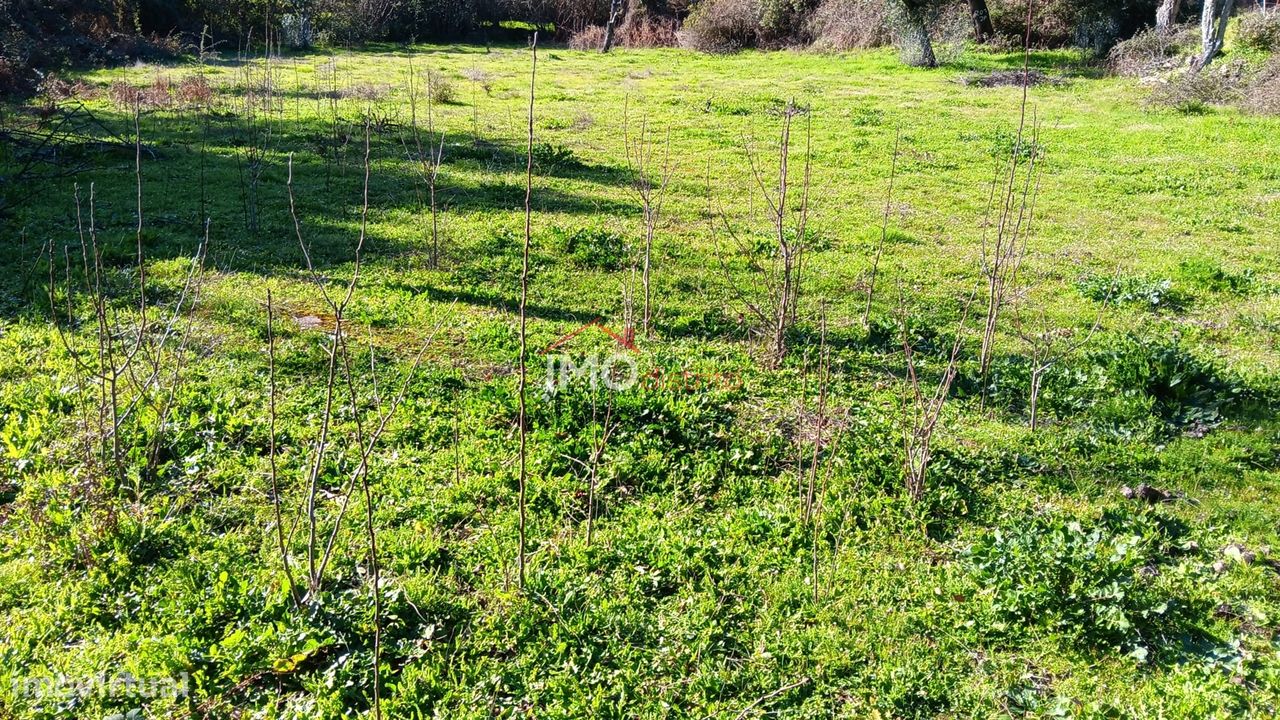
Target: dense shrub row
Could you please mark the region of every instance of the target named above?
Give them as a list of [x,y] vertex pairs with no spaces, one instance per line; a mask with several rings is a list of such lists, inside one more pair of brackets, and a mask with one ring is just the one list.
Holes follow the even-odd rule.
[[[700,0],[686,26],[693,46],[711,48],[760,45],[815,44],[832,49],[852,49],[883,44],[890,39],[914,31],[913,25],[922,20],[933,32],[945,38],[957,15],[968,26],[972,3],[941,0]],[[1031,31],[1033,44],[1048,46],[1076,45],[1102,51],[1154,21],[1156,0],[1050,0],[1038,3]],[[996,40],[1020,45],[1026,30],[1026,3],[1020,0],[985,0]]]
[[[612,10],[612,0],[0,0],[0,91],[37,85],[40,70],[72,63],[108,63],[151,54],[172,54],[196,48],[198,40],[228,48],[249,42],[259,46],[267,36],[279,46],[342,45],[372,40],[406,41],[441,37],[494,36],[506,22],[535,23],[580,48],[599,46]],[[747,47],[817,46],[823,49],[843,50],[897,43],[910,63],[931,64],[934,48],[921,47],[929,36],[943,47],[984,32],[975,19],[981,7],[990,13],[989,41],[1019,46],[1026,31],[1026,2],[1020,0],[621,0],[615,43],[626,46],[671,45],[681,39],[690,47],[715,53]],[[1030,33],[1033,44],[1044,46],[1074,45],[1102,52],[1153,23],[1158,0],[1046,0],[1038,3]],[[1276,22],[1257,17],[1242,24],[1240,42],[1261,49],[1274,49],[1279,41]],[[1194,3],[1184,3],[1185,20],[1195,13]]]

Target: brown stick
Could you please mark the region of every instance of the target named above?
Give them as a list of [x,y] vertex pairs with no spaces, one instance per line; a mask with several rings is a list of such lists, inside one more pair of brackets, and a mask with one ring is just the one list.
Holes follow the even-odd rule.
[[757,699],[744,708],[735,718],[735,720],[744,720],[750,713],[754,709],[758,706],[791,690],[805,685],[810,682],[810,678],[806,677],[798,681],[783,686]]
[[274,519],[277,531],[277,542],[291,598],[296,608],[301,606],[300,600],[290,564],[285,538],[278,479],[277,454],[277,434],[276,430],[277,412],[276,400],[277,396],[274,321],[274,308],[272,292],[267,289],[267,308],[268,360],[269,380],[269,461]]
[[538,34],[535,30],[532,39],[531,48],[532,52],[528,117],[528,138],[526,158],[526,192],[524,206],[525,219],[519,309],[519,367],[518,392],[519,474],[518,579],[521,590],[526,587],[527,503],[527,437],[526,418],[527,366],[527,306],[529,263],[531,240],[531,207],[533,172],[534,116],[536,90],[537,44]]
[[887,232],[892,206],[892,200],[896,177],[896,170],[900,156],[901,130],[901,124],[896,130],[894,149],[891,166],[891,172],[882,221],[882,231],[873,260],[868,283],[867,295],[862,320],[864,327],[869,327],[869,318],[872,306],[879,265],[887,239]]

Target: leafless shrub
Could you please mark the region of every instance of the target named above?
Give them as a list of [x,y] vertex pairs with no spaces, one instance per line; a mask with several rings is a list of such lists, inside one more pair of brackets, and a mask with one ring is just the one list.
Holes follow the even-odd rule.
[[[637,18],[629,16],[626,22],[615,30],[613,45],[628,48],[641,48],[672,47],[678,45],[678,24],[674,19],[649,17]],[[570,37],[568,44],[572,50],[599,50],[603,45],[607,28],[599,25],[588,25]]]
[[568,44],[571,49],[583,51],[597,50],[603,45],[605,34],[605,27],[598,25],[589,25],[574,34],[569,39]]
[[[811,113],[790,102],[783,111],[777,154],[778,164],[775,178],[767,183],[756,152],[744,136],[743,146],[756,188],[764,202],[769,217],[771,241],[766,249],[737,231],[722,208],[719,213],[722,227],[751,271],[746,280],[750,285],[745,287],[733,279],[723,257],[718,259],[731,289],[745,308],[749,333],[765,342],[766,365],[777,368],[788,354],[787,335],[795,323],[800,295],[802,262],[806,244],[811,176]],[[791,161],[793,141],[792,134],[794,118],[801,115],[806,117],[804,163],[798,202],[794,195]]]
[[50,73],[41,83],[37,90],[38,94],[52,101],[78,100],[87,100],[97,98],[100,94],[100,89],[81,80],[68,81],[55,74]]
[[885,0],[824,0],[810,17],[808,23],[808,31],[815,38],[814,45],[819,50],[842,51],[882,47],[891,41]]
[[[832,458],[831,450],[839,447],[846,423],[840,417],[828,418],[828,411],[831,372],[830,361],[830,352],[827,342],[827,309],[824,305],[820,311],[820,336],[818,352],[819,367],[817,407],[811,458],[808,470],[807,485],[804,496],[805,520],[811,524],[811,566],[812,598],[817,601],[821,589],[819,540],[823,521],[822,517]],[[834,438],[829,438],[826,433],[830,425],[834,428]],[[818,482],[820,473],[822,477],[820,487]]]
[[175,84],[166,76],[157,77],[149,85],[140,87],[131,85],[122,81],[116,81],[109,87],[108,97],[118,107],[131,110],[148,111],[174,110],[189,107],[203,107],[208,105],[213,96],[213,90],[206,78],[200,75],[192,75],[183,78]]
[[[190,357],[195,308],[201,292],[208,238],[208,227],[175,300],[160,304],[148,295],[147,262],[143,245],[143,206],[142,151],[137,113],[135,109],[136,273],[124,292],[137,307],[125,309],[114,294],[119,291],[103,262],[104,248],[98,237],[95,188],[90,184],[86,217],[78,185],[75,190],[78,258],[68,246],[59,258],[51,242],[49,249],[49,303],[52,317],[64,350],[73,359],[83,459],[92,474],[106,481],[103,487],[121,491],[133,479],[135,501],[143,495],[141,484],[158,476],[167,431]],[[141,460],[126,453],[120,437],[127,433],[148,437]],[[75,295],[88,297],[92,317],[79,317]],[[90,327],[87,349],[75,328]],[[62,264],[62,287],[56,272]]]
[[354,99],[369,102],[375,102],[386,98],[392,88],[389,84],[358,83],[338,90],[339,99]]
[[697,5],[686,21],[680,37],[680,45],[694,50],[711,53],[728,53],[755,46],[758,41],[760,11],[760,0],[706,0]]
[[[355,248],[354,271],[338,295],[330,291],[329,284],[315,269],[296,208],[292,164],[290,160],[287,190],[295,234],[305,261],[307,274],[323,298],[332,319],[332,331],[326,333],[326,371],[323,390],[324,400],[316,428],[316,438],[306,464],[305,489],[299,521],[306,522],[306,593],[302,602],[312,602],[320,590],[356,483],[366,479],[372,454],[381,435],[403,396],[404,388],[421,362],[422,350],[415,358],[414,364],[404,377],[400,394],[392,397],[387,405],[376,403],[376,422],[367,428],[360,419],[368,414],[361,409],[354,387],[356,380],[350,359],[350,333],[346,313],[359,283],[368,209],[368,155],[366,150],[366,182],[361,209],[360,235]],[[342,482],[338,510],[325,543],[320,538],[324,533],[318,513],[318,499],[321,476],[327,465],[327,459],[332,452],[352,452],[356,461]],[[355,420],[352,438],[336,438],[336,404],[343,402],[342,395],[348,395],[350,415]],[[269,359],[274,360],[273,337],[269,336]],[[273,306],[268,299],[268,321],[272,322]],[[272,387],[271,398],[277,393]]]
[[1205,112],[1213,105],[1225,105],[1242,99],[1242,91],[1246,82],[1245,66],[1238,61],[1223,65],[1214,66],[1198,71],[1185,72],[1156,85],[1147,101],[1147,106],[1169,108],[1188,115]]
[[913,501],[920,501],[927,488],[928,472],[932,458],[934,436],[939,428],[943,410],[950,394],[950,390],[958,371],[960,353],[964,342],[969,311],[972,305],[973,295],[966,301],[956,328],[954,341],[946,362],[930,394],[926,395],[911,339],[905,299],[900,288],[899,299],[902,333],[902,346],[906,375],[902,401],[903,423],[903,465],[906,488],[909,496]]
[[166,75],[154,79],[151,85],[143,89],[142,103],[143,107],[156,110],[173,108],[176,104],[174,93],[174,85]]
[[[375,519],[375,500],[369,474],[380,439],[401,405],[431,343],[441,327],[438,323],[419,348],[409,368],[403,372],[395,394],[381,394],[371,349],[372,408],[366,407],[357,389],[346,313],[360,281],[362,254],[367,237],[370,169],[370,129],[366,123],[364,135],[364,176],[359,229],[351,277],[339,293],[330,292],[330,282],[316,271],[296,207],[291,158],[287,186],[290,215],[308,275],[327,306],[333,325],[325,348],[326,362],[322,407],[305,466],[303,497],[291,511],[293,530],[302,525],[305,535],[305,596],[295,584],[289,550],[292,529],[285,538],[278,472],[275,456],[276,403],[273,304],[269,293],[267,299],[271,450],[270,472],[277,526],[277,538],[292,596],[299,605],[317,605],[325,585],[326,571],[333,558],[345,517],[358,490],[365,507],[364,529],[368,545],[368,562],[373,601],[373,716],[381,717],[380,673],[381,657],[382,590]],[[342,466],[337,495],[337,508],[328,525],[320,516],[319,500],[322,475]],[[347,462],[333,462],[335,454]]]
[[[990,186],[990,194],[984,222],[980,248],[980,268],[986,283],[986,311],[979,358],[979,370],[981,389],[981,407],[985,407],[989,391],[988,380],[1000,316],[1007,296],[1016,279],[1027,250],[1027,242],[1031,231],[1040,179],[1038,163],[1043,150],[1039,142],[1039,128],[1033,118],[1028,128],[1029,86],[1023,81],[1017,132],[1006,157],[998,162]],[[1028,78],[1030,69],[1030,38],[1033,19],[1033,4],[1028,2],[1022,76]]]
[[[406,152],[419,170],[419,177],[415,182],[415,190],[419,189],[419,183],[423,183],[427,186],[430,215],[430,267],[438,268],[440,260],[440,214],[437,199],[437,183],[442,162],[445,143],[445,133],[441,131],[438,145],[433,146],[432,138],[428,137],[425,148],[418,119],[418,95],[415,74],[411,64],[410,68],[409,87],[411,112],[412,150],[406,146]],[[428,72],[427,112],[428,134],[432,132],[435,99],[431,91],[431,73]],[[422,205],[422,197],[420,189],[418,195],[420,208]]]
[[1163,29],[1144,29],[1129,39],[1119,43],[1110,51],[1107,62],[1111,72],[1120,75],[1138,77],[1148,76],[1172,70],[1187,63],[1198,47],[1199,30],[1189,24]]
[[441,72],[429,69],[426,74],[427,82],[427,94],[431,101],[437,104],[450,104],[456,102],[456,89],[448,77]]
[[663,18],[630,14],[623,25],[616,31],[615,44],[630,48],[643,48],[674,47],[678,45],[678,22],[671,18]]
[[900,125],[895,134],[895,141],[888,187],[882,220],[882,225],[880,237],[876,247],[868,277],[865,302],[862,320],[864,327],[870,328],[870,317],[874,296],[879,266],[888,236],[889,223],[893,206],[892,202],[901,148],[901,129]]
[[1250,83],[1244,90],[1243,108],[1249,112],[1262,115],[1280,115],[1280,59],[1273,59]]
[[[246,95],[244,99],[243,115],[241,117],[242,131],[249,140],[236,149],[237,167],[240,183],[242,205],[246,230],[251,234],[256,234],[259,227],[259,191],[262,178],[266,170],[274,136],[273,125],[265,115],[257,109],[258,105],[251,96]],[[271,102],[269,97],[266,101],[268,107]]]
[[[830,375],[830,358],[827,346],[827,322],[825,306],[821,312],[820,327],[818,394],[815,429],[813,438],[812,459],[810,463],[805,498],[805,511],[804,515],[806,522],[815,519],[815,504],[817,497],[816,481],[824,444],[824,433],[826,429],[828,395]],[[815,556],[815,566],[817,561]]]
[[643,289],[643,305],[642,328],[646,337],[650,337],[652,332],[651,281],[651,266],[653,242],[669,184],[675,168],[671,155],[670,130],[666,132],[662,147],[661,165],[656,165],[656,154],[659,147],[650,134],[647,117],[642,118],[638,133],[633,137],[630,129],[628,109],[624,109],[624,142],[628,166],[634,176],[632,186],[641,205],[645,236],[641,251],[641,278]]
[[986,311],[979,360],[983,407],[988,395],[988,374],[994,351],[1000,317],[1027,251],[1027,244],[1033,224],[1040,174],[1038,163],[1042,151],[1038,138],[1038,129],[1033,126],[1029,138],[1025,132],[1025,124],[1020,126],[1007,160],[997,166],[996,175],[993,179],[981,244],[980,268],[986,283]]
[[1241,46],[1265,52],[1280,52],[1280,13],[1273,11],[1265,13],[1259,12],[1246,14],[1239,23],[1236,40]]
[[181,79],[174,91],[177,99],[181,104],[189,106],[208,106],[213,96],[213,89],[204,76],[200,75],[192,75]]
[[594,520],[597,513],[597,496],[602,465],[610,438],[617,427],[617,422],[612,413],[613,407],[609,397],[606,402],[602,417],[597,403],[593,395],[592,404],[592,420],[589,429],[591,436],[590,449],[587,457],[583,459],[566,454],[560,456],[577,466],[584,475],[587,488],[585,525],[586,529],[585,543],[589,548],[593,540]]
[[492,91],[492,78],[490,74],[478,67],[471,67],[463,70],[462,74],[464,78],[480,87],[489,95]]
[[134,108],[139,106],[143,95],[143,91],[137,87],[122,81],[117,81],[112,83],[108,90],[108,98],[117,106],[123,108]]
[[1087,332],[1079,333],[1074,329],[1057,326],[1048,317],[1043,306],[1033,311],[1026,308],[1028,291],[1013,303],[1014,327],[1027,352],[1030,363],[1030,387],[1028,399],[1029,422],[1031,431],[1035,432],[1039,427],[1039,402],[1045,375],[1060,362],[1069,358],[1089,342],[1100,326],[1110,299],[1109,293],[1094,323]]

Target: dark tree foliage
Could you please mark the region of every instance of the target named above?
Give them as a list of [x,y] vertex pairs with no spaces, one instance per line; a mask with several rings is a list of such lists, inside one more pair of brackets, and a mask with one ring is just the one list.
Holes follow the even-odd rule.
[[[34,88],[43,72],[72,64],[104,64],[180,51],[194,46],[204,32],[227,48],[250,40],[257,46],[267,36],[294,44],[325,43],[348,44],[387,39],[399,41],[490,37],[504,20],[532,21],[562,36],[609,21],[610,0],[0,0],[0,92]],[[713,24],[736,28],[734,47],[757,44],[771,47],[809,43],[810,21],[824,0],[628,0],[624,17],[644,16],[681,22],[692,13],[706,23],[709,14],[732,13],[734,18]],[[1154,22],[1158,0],[1038,0],[1031,42],[1044,46],[1077,45],[1101,51]],[[1019,40],[1024,34],[1026,0],[970,0],[976,40],[992,33]],[[909,32],[914,28],[921,39],[921,64],[931,64],[924,29],[944,0],[889,0]],[[989,8],[990,25],[982,21]]]
[[38,81],[43,70],[73,63],[104,63],[121,61],[133,57],[170,53],[178,49],[176,45],[159,37],[150,37],[143,31],[144,4],[130,0],[0,0],[0,92],[31,89]]
[[[1100,52],[1107,50],[1118,41],[1130,37],[1139,30],[1154,23],[1158,0],[1036,0],[1031,40],[1034,45],[1049,47],[1075,45]],[[996,33],[1007,38],[1022,38],[1025,33],[1027,0],[990,0],[988,4]]]

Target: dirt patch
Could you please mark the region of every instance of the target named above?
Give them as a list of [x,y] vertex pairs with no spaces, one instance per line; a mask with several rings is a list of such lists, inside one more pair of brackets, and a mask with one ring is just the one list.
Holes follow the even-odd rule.
[[1057,85],[1063,82],[1061,78],[1049,76],[1042,71],[1033,69],[1028,71],[1016,70],[996,71],[983,75],[967,77],[964,81],[965,85],[988,88],[1001,87],[1014,87],[1048,85]]
[[303,330],[320,331],[330,331],[335,326],[332,320],[327,321],[323,318],[316,315],[303,315],[293,318],[297,324],[299,329]]

